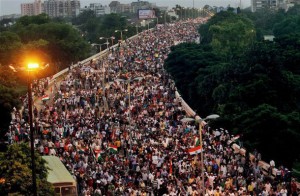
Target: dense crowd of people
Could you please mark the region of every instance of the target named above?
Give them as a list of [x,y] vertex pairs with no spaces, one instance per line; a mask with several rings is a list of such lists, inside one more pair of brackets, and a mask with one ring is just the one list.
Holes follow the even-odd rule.
[[[71,69],[61,82],[54,84],[55,99],[51,100],[51,104],[45,103],[43,108],[34,108],[34,122],[36,133],[39,137],[35,138],[35,147],[41,155],[47,155],[58,156],[77,181],[79,195],[117,195],[136,196],[157,195],[162,196],[189,195],[193,196],[200,195],[214,196],[225,195],[298,195],[299,191],[288,170],[282,167],[278,176],[273,179],[263,173],[257,162],[261,158],[257,156],[253,159],[235,152],[231,146],[233,136],[225,129],[213,130],[206,126],[202,127],[204,161],[202,170],[200,153],[191,154],[187,151],[198,146],[198,124],[181,120],[187,116],[179,101],[175,97],[176,86],[164,69],[163,65],[172,45],[182,42],[193,42],[198,38],[197,27],[202,21],[195,20],[163,25],[151,30],[142,32],[134,38],[124,41],[107,55]],[[10,143],[28,140],[28,134],[29,130],[20,115],[15,115],[8,135]]]

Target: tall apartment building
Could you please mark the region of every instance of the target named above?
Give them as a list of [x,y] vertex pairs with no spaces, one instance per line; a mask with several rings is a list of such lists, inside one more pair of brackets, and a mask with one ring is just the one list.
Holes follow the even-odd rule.
[[73,17],[77,16],[80,12],[80,1],[78,0],[45,0],[44,3],[44,12],[51,17]]
[[43,4],[41,0],[36,0],[32,3],[25,3],[21,4],[21,16],[29,15],[28,16],[38,15],[42,13],[43,13]]
[[251,8],[252,12],[254,12],[265,9],[276,9],[278,4],[279,0],[252,0],[251,3]]

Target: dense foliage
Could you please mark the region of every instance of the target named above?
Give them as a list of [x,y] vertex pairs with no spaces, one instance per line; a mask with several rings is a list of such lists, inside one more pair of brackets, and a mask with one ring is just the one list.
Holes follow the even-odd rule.
[[[22,143],[20,144],[13,144],[9,146],[8,150],[4,153],[0,153],[0,175],[4,182],[0,184],[0,191],[2,195],[33,195],[31,165],[30,149],[27,143]],[[54,195],[54,190],[51,184],[47,180],[47,168],[45,165],[46,161],[37,153],[35,153],[35,157],[37,182],[37,189],[38,195],[42,195],[49,196]]]
[[1,140],[4,138],[6,131],[10,124],[11,120],[11,112],[12,112],[14,107],[18,107],[20,105],[20,101],[17,99],[16,98],[18,94],[12,89],[4,86],[0,85],[0,128],[0,136]]
[[89,54],[90,46],[82,37],[80,32],[67,23],[52,21],[45,13],[37,16],[25,16],[18,19],[16,23],[6,30],[0,33],[1,46],[0,49],[0,64],[5,65],[12,64],[16,66],[24,64],[24,60],[28,54],[34,54],[39,57],[39,61],[51,64],[51,67],[59,67],[59,69],[65,68],[72,62],[77,62],[78,60],[86,58]]
[[[179,45],[173,48],[165,64],[166,69],[171,73],[182,96],[202,117],[217,112],[222,118],[214,124],[232,130],[236,134],[242,134],[247,149],[253,150],[255,148],[262,153],[264,160],[276,159],[279,163],[289,167],[294,163],[300,160],[300,149],[296,147],[300,142],[300,104],[299,100],[300,94],[300,53],[299,14],[291,15],[292,10],[287,13],[279,12],[269,14],[265,13],[264,17],[252,17],[257,13],[247,13],[235,14],[227,12],[221,12],[210,19],[207,24],[201,25],[199,31],[201,35],[201,46],[193,43]],[[276,37],[275,42],[262,41],[257,32],[272,32]],[[271,20],[272,26],[265,26],[269,21],[261,22],[267,19]],[[255,40],[255,32],[258,36]]]

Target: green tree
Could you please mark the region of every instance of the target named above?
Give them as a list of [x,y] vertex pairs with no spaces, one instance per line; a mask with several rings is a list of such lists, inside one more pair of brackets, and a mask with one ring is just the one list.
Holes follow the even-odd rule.
[[18,95],[12,88],[8,88],[0,84],[0,127],[0,138],[3,138],[7,131],[11,121],[11,112],[12,112],[14,107],[18,108],[19,105],[20,107],[20,101],[15,98],[19,96]]
[[0,64],[5,65],[11,64],[11,63],[15,61],[15,59],[18,55],[21,49],[22,45],[20,37],[15,33],[7,31],[3,31],[5,32],[0,32]]
[[276,23],[273,28],[274,35],[275,37],[279,37],[284,35],[298,33],[300,32],[300,14],[296,16],[291,16],[285,19],[280,22]]
[[[14,144],[10,145],[5,153],[0,154],[0,176],[6,181],[2,184],[0,184],[0,190],[1,194],[5,195],[9,194],[20,195],[24,195],[28,196],[33,195],[33,191],[31,173],[31,162],[30,149],[28,143],[23,143],[19,144]],[[37,189],[38,195],[50,196],[54,195],[54,190],[51,184],[47,180],[47,176],[48,174],[46,165],[46,161],[37,153],[35,153],[35,157],[37,184]]]
[[[22,41],[27,47],[31,46],[31,49],[38,50],[45,54],[49,56],[48,60],[52,60],[52,64],[56,65],[61,66],[61,69],[67,67],[71,62],[75,62],[88,56],[90,48],[90,45],[84,40],[79,31],[75,30],[71,25],[60,23],[53,23],[51,22],[38,25],[36,24],[31,24],[27,26],[20,27],[16,27],[15,32],[20,36]],[[24,52],[28,51],[28,48],[24,48]]]
[[238,56],[249,46],[254,43],[255,37],[255,29],[252,21],[245,17],[241,15],[234,14],[233,12],[225,11],[227,12],[222,11],[211,18],[207,24],[201,25],[199,29],[199,32],[201,36],[201,43],[206,44],[211,44],[214,49],[221,54],[225,54],[230,59],[233,57]]
[[[294,112],[285,114],[280,112],[277,108],[267,104],[263,104],[245,111],[244,111],[234,119],[236,125],[240,124],[239,125],[239,129],[243,130],[244,139],[246,140],[246,145],[250,150],[255,148],[261,152],[263,152],[264,159],[271,160],[269,159],[282,160],[278,163],[291,167],[291,163],[300,158],[300,149],[292,147],[300,141],[300,134],[296,127],[300,125],[300,116],[299,112]],[[271,149],[266,147],[271,145]],[[281,158],[284,156],[284,159]]]
[[244,49],[254,42],[255,36],[255,30],[250,20],[244,19],[241,18],[237,16],[235,19],[231,20],[227,20],[221,21],[217,24],[210,26],[209,31],[212,35],[212,47],[220,53],[224,53],[228,56],[237,56],[237,55],[242,53]]
[[91,18],[95,18],[96,16],[94,11],[90,10],[84,10],[84,11],[80,13],[77,17],[73,18],[72,21],[74,25],[80,25],[85,23],[91,19]]
[[[16,86],[16,79],[15,75],[11,69],[10,70],[9,66],[4,66],[0,65],[0,85],[3,86],[11,88],[12,87]],[[9,79],[9,80],[7,79],[8,77]]]
[[51,20],[47,14],[44,13],[39,15],[33,16],[25,16],[21,17],[18,21],[17,19],[17,25],[26,26],[33,24],[41,25],[42,24],[49,23]]
[[[52,66],[55,65],[60,69],[64,68],[68,66],[72,63],[85,58],[89,55],[90,51],[90,45],[83,39],[82,34],[79,30],[68,24],[66,24],[60,21],[56,22],[52,21],[46,14],[42,14],[37,16],[29,16],[21,17],[17,22],[10,30],[12,32],[18,35],[19,39],[15,39],[22,43],[22,47],[19,48],[19,52],[17,56],[22,56],[30,51],[37,51],[44,56],[48,56],[47,60]],[[17,58],[15,58],[17,63],[21,61]]]

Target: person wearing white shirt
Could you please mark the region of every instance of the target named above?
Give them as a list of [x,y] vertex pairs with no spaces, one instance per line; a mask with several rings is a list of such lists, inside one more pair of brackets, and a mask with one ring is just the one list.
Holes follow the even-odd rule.
[[50,148],[49,153],[50,157],[51,155],[54,156],[56,155],[56,152],[54,148]]
[[280,191],[280,195],[283,196],[287,196],[287,190],[285,186],[283,186],[283,187]]
[[149,173],[148,177],[151,183],[152,181],[153,183],[154,177],[155,176],[151,173]]
[[163,183],[163,179],[162,178],[158,178],[157,180],[158,184],[158,189],[160,189],[160,187]]
[[269,193],[272,187],[272,186],[268,180],[265,185],[266,191]]
[[261,194],[261,196],[268,196],[270,194],[266,191],[265,187]]
[[190,185],[188,185],[187,190],[188,194],[191,195],[192,195],[193,191],[192,186]]
[[208,175],[209,184],[212,188],[213,187],[215,178],[216,177],[211,174],[213,173],[210,173],[209,177]]

